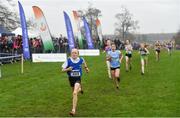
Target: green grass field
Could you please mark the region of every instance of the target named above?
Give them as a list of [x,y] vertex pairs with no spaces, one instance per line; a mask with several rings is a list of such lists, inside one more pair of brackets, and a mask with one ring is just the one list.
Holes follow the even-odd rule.
[[[131,72],[125,72],[125,59],[123,62],[121,69],[121,79],[120,90],[117,91],[112,81],[108,79],[105,60],[105,53],[98,57],[84,57],[86,60],[90,69],[90,73],[86,74],[84,73],[82,82],[84,90],[84,94],[79,96],[77,111],[77,116],[102,116],[102,117],[106,116],[110,117],[115,116],[170,116],[180,116],[180,51],[174,51],[172,56],[167,55],[167,52],[163,51],[161,54],[160,62],[156,62],[154,52],[151,52],[149,59],[149,64],[143,77],[140,73],[140,58],[137,52],[134,52],[133,57],[133,67]],[[2,67],[2,79],[0,79],[0,116],[12,116],[10,117],[19,116],[23,117],[26,116],[46,116],[61,117],[69,116],[69,112],[71,109],[71,89],[68,82],[66,73],[61,73],[60,71],[61,63],[37,63],[25,62],[24,66],[24,74],[20,74],[20,63],[12,64],[7,64]]]

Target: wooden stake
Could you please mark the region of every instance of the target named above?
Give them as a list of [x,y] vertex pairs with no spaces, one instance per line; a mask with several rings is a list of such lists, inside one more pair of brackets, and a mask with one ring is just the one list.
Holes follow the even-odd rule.
[[1,61],[0,64],[0,78],[2,78],[1,66]]
[[21,74],[23,74],[24,70],[24,69],[23,66],[24,68],[23,63],[24,61],[23,54],[21,56]]

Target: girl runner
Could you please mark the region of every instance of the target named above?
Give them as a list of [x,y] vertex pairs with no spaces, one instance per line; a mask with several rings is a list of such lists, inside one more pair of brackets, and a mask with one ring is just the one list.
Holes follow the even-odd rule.
[[172,51],[173,46],[172,41],[169,41],[167,44],[168,55],[169,54],[171,57]]
[[[111,52],[111,40],[108,39],[107,42],[107,46],[105,47],[106,57],[108,53],[110,50]],[[110,64],[109,60],[106,59],[106,62],[108,74],[109,79],[113,79],[111,77]]]
[[117,89],[119,89],[119,84],[120,80],[119,76],[120,78],[120,67],[123,57],[123,56],[119,50],[116,50],[116,47],[114,43],[111,45],[111,48],[112,50],[108,52],[107,60],[109,60],[110,61],[111,73],[113,79]]
[[133,49],[131,44],[130,44],[129,40],[126,40],[125,50],[126,52],[125,56],[126,60],[126,72],[128,72],[130,68],[131,71],[132,67],[131,63],[132,59],[132,53]]
[[147,66],[148,57],[147,56],[149,53],[148,49],[146,48],[145,44],[142,43],[140,46],[139,52],[141,57],[141,74],[144,75],[144,65]]
[[158,40],[155,44],[155,49],[156,57],[156,61],[159,61],[160,57],[160,53],[161,45],[159,41]]
[[83,93],[81,84],[82,68],[81,66],[84,65],[85,70],[88,74],[89,70],[86,63],[84,59],[78,56],[79,54],[78,50],[76,49],[72,49],[70,58],[67,59],[62,66],[62,72],[67,72],[69,80],[70,86],[72,87],[73,95],[72,105],[72,109],[70,113],[70,115],[74,116],[76,113],[76,109],[78,97],[78,93],[80,92]]

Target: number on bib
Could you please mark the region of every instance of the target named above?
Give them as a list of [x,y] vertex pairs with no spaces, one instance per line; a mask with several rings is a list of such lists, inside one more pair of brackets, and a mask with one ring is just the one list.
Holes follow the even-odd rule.
[[80,74],[79,70],[72,70],[71,73],[71,77],[79,77],[80,75]]

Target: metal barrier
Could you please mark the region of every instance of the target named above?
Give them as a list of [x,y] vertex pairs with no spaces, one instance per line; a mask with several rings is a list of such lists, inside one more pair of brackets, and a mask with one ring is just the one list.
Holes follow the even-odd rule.
[[[17,55],[2,53],[0,53],[1,57],[0,55],[0,78],[2,78],[2,67],[4,62],[9,62],[13,63],[13,61],[20,60],[21,60],[21,73],[23,73],[23,54],[21,55]],[[2,57],[2,55],[3,55],[3,56]]]
[[[11,54],[11,53],[0,53],[0,61],[3,64],[3,63],[13,63],[13,62],[19,61],[20,59],[19,56],[15,54]],[[8,57],[8,58],[3,58],[3,57]],[[14,56],[13,58],[12,56]],[[2,58],[2,59],[1,59]]]

